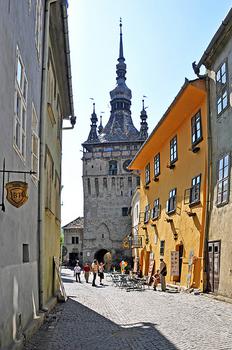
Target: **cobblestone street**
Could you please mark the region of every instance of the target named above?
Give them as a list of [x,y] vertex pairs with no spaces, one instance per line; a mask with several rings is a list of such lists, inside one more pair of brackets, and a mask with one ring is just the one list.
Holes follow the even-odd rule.
[[67,294],[69,298],[67,302],[58,305],[48,319],[29,343],[25,346],[25,350],[40,349],[40,350],[61,349],[106,350],[110,349],[121,350],[133,349],[182,350],[232,350],[232,305],[203,296],[183,293],[164,293],[150,289],[143,291],[135,291],[127,292],[111,285],[111,282],[105,279],[105,286],[92,287],[91,283],[86,284],[82,275],[82,283],[76,283],[71,270],[65,269],[62,274]]

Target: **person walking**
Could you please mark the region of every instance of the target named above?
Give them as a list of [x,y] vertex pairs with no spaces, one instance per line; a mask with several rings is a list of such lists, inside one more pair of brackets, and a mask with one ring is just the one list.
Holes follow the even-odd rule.
[[102,281],[104,278],[104,265],[102,261],[99,265],[99,270],[98,268],[100,280],[100,285],[103,285]]
[[74,268],[74,273],[76,278],[76,282],[80,281],[78,282],[81,283],[80,275],[81,273],[81,268],[79,264],[77,263],[75,267]]
[[160,258],[160,278],[161,286],[161,290],[165,292],[166,290],[166,282],[165,278],[167,274],[167,268],[166,264],[163,259],[164,258]]
[[98,272],[99,265],[97,260],[95,259],[94,259],[91,268],[92,266],[93,277],[92,286],[96,286],[95,281],[96,281],[96,277]]
[[90,271],[90,267],[88,263],[85,263],[83,270],[84,270],[84,275],[86,283],[88,283]]

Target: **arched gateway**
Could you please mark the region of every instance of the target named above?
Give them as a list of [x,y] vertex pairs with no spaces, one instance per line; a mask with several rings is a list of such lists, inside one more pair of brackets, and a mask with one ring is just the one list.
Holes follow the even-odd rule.
[[112,261],[112,256],[110,252],[108,250],[104,249],[101,249],[97,251],[94,255],[94,259],[97,259],[99,263],[102,262],[105,264],[105,270],[110,270]]

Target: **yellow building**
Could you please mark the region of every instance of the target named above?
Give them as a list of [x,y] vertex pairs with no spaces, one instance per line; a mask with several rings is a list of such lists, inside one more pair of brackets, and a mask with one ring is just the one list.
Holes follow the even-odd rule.
[[130,170],[140,170],[140,222],[138,235],[142,237],[142,247],[138,249],[140,264],[144,275],[148,275],[153,267],[153,271],[159,269],[161,256],[166,261],[168,274],[166,278],[168,283],[203,289],[204,273],[204,249],[206,214],[208,164],[207,159],[207,104],[205,80],[201,78],[190,82],[186,79],[185,83],[172,103],[149,137],[130,164]]

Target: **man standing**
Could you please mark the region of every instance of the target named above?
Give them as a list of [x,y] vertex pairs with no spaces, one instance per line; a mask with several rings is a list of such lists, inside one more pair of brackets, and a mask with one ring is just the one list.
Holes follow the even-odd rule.
[[166,284],[165,277],[167,274],[167,268],[166,263],[162,260],[164,259],[160,258],[160,278],[161,286],[161,290],[165,292],[166,290]]
[[92,286],[96,286],[95,282],[96,280],[97,272],[98,274],[99,265],[96,259],[94,259],[92,264],[92,268],[93,276]]
[[77,263],[75,267],[74,268],[74,273],[76,277],[76,282],[80,281],[78,282],[81,283],[80,276],[81,272],[81,268],[78,263]]
[[83,270],[84,270],[84,275],[86,282],[87,283],[88,283],[90,270],[90,267],[88,263],[85,263]]

